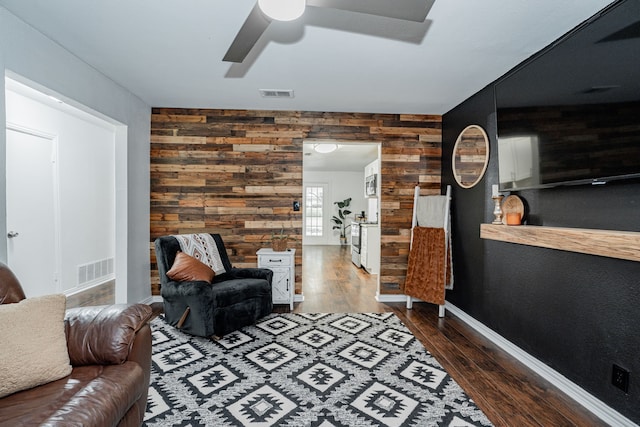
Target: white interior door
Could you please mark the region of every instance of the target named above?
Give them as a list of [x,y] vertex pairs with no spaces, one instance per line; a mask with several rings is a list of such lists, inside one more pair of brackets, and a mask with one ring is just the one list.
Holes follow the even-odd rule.
[[7,187],[7,242],[8,264],[21,283],[27,297],[31,297],[60,292],[58,280],[59,272],[58,252],[57,176],[55,172],[56,138],[34,131],[7,124],[7,151],[6,155]]

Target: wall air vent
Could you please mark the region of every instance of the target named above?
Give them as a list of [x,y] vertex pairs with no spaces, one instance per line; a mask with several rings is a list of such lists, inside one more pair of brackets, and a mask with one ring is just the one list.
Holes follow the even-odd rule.
[[290,89],[259,89],[261,96],[265,98],[294,98],[294,91]]
[[81,265],[78,265],[77,272],[78,270],[78,285],[83,285],[94,282],[100,282],[113,277],[114,273],[114,257],[101,260]]

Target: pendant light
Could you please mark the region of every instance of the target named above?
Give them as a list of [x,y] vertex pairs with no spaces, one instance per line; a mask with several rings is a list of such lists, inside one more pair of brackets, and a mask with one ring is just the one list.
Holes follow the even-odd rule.
[[334,151],[338,148],[338,144],[334,144],[330,143],[332,144],[318,144],[314,145],[314,150],[319,153],[325,154],[330,153]]

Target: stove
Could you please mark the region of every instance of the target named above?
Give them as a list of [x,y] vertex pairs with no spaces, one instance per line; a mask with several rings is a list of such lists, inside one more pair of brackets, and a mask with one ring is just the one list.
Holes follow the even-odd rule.
[[356,222],[351,222],[351,247],[352,261],[357,267],[361,267],[361,254],[360,223]]

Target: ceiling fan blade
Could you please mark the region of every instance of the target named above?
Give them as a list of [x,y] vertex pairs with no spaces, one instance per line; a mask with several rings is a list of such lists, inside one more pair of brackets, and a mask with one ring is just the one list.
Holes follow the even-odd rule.
[[245,58],[258,40],[267,28],[272,20],[264,15],[256,3],[248,16],[225,55],[222,61],[239,63],[243,62]]
[[307,0],[307,5],[316,7],[331,8],[356,12],[411,21],[420,22],[424,21],[435,0],[331,0]]

